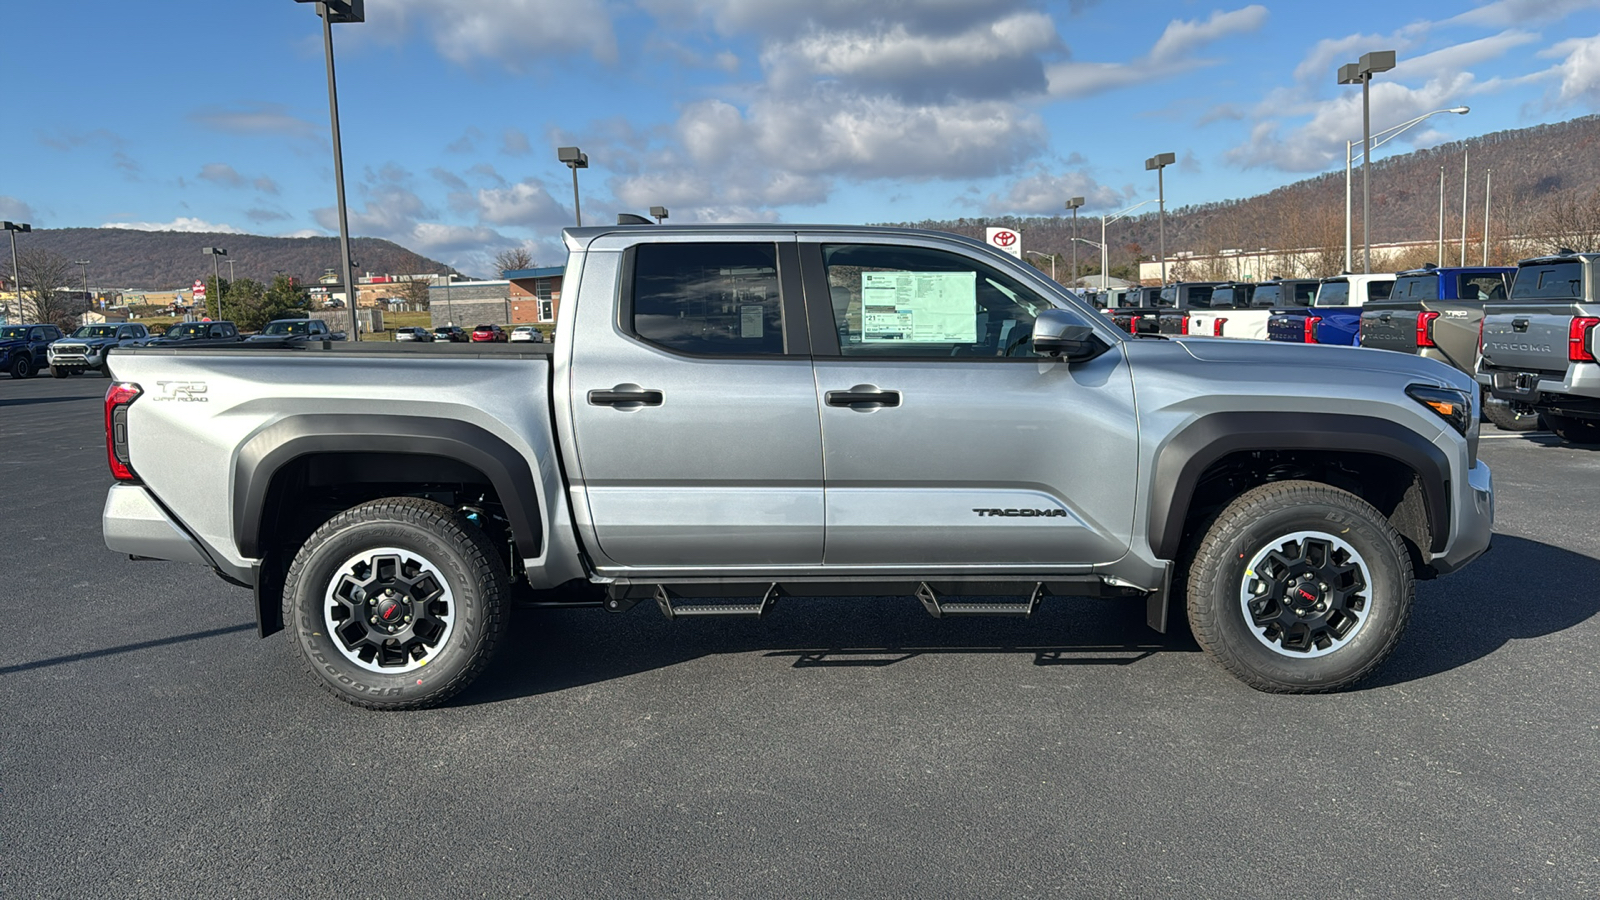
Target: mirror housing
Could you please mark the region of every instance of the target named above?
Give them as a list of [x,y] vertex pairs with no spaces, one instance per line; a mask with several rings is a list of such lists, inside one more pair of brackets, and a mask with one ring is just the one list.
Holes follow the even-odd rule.
[[1033,326],[1032,343],[1035,353],[1064,359],[1067,363],[1082,363],[1093,359],[1110,349],[1110,345],[1095,333],[1095,329],[1091,325],[1085,324],[1071,312],[1063,309],[1046,309],[1039,313]]

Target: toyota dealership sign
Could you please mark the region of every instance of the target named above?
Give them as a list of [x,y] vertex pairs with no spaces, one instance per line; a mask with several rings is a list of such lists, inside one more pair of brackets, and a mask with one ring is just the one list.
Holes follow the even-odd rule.
[[1022,246],[1021,235],[1019,231],[1007,228],[989,227],[986,231],[986,242],[991,245],[1019,259],[1022,259]]

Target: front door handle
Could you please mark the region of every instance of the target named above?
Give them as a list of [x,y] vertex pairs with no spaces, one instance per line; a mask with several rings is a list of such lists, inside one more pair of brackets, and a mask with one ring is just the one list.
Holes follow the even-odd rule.
[[660,390],[614,390],[592,390],[587,394],[590,405],[603,406],[660,406],[665,398]]
[[826,392],[825,399],[828,406],[845,407],[856,409],[874,409],[882,407],[896,407],[900,406],[901,394],[897,391],[884,391],[871,386],[858,385],[849,390]]

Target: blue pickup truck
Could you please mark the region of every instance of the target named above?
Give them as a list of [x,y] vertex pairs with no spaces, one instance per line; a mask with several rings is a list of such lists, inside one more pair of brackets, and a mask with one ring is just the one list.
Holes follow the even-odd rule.
[[1358,344],[1361,309],[1368,301],[1388,300],[1396,279],[1394,274],[1345,274],[1323,279],[1310,308],[1295,307],[1275,310],[1268,322],[1268,337],[1271,341],[1327,344],[1354,346]]

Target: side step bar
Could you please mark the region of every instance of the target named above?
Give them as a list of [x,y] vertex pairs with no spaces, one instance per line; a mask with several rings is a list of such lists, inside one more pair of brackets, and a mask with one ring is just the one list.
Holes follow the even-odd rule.
[[675,604],[666,585],[656,584],[654,592],[654,598],[665,617],[670,620],[681,617],[718,616],[762,617],[773,607],[779,593],[779,586],[774,582],[767,587],[759,602],[752,604],[717,604],[689,605]]
[[1035,584],[1026,603],[954,603],[941,600],[933,589],[924,581],[918,585],[915,595],[930,615],[936,618],[971,616],[1002,616],[1029,617],[1037,608],[1046,591],[1043,582]]

